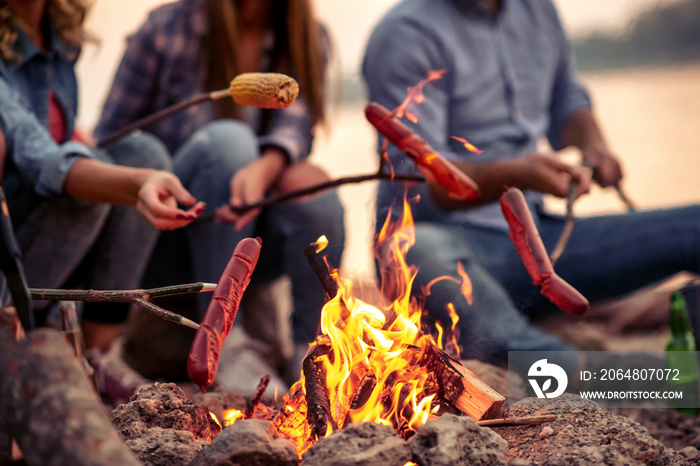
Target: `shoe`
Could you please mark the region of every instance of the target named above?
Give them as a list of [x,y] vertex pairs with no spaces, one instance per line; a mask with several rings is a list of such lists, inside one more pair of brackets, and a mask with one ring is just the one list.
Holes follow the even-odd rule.
[[129,400],[138,389],[145,386],[150,386],[153,382],[147,379],[128,365],[123,358],[123,339],[119,336],[105,348],[94,348],[86,352],[86,356],[90,364],[95,369],[99,393],[104,401],[116,405],[121,404]]
[[219,385],[224,389],[234,391],[243,396],[249,396],[253,395],[263,375],[270,375],[271,378],[264,396],[272,398],[277,394],[278,399],[284,393],[288,392],[289,388],[277,372],[263,357],[265,353],[262,343],[250,337],[240,325],[235,325],[225,341],[221,350],[219,364],[215,381]]

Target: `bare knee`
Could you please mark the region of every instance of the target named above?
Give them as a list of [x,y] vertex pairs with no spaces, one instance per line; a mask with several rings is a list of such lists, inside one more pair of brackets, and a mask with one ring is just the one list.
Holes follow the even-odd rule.
[[276,185],[275,191],[279,194],[283,194],[308,188],[330,181],[330,177],[319,167],[307,162],[302,162],[290,166],[282,175]]

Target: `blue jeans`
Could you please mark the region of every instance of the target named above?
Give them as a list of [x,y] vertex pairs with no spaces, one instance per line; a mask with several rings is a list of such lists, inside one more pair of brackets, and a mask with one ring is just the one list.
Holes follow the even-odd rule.
[[[23,254],[23,264],[29,288],[137,289],[159,232],[133,207],[75,201],[67,198],[47,199],[35,194],[32,186],[16,176],[8,176],[3,183],[18,243]],[[171,165],[167,149],[155,137],[139,132],[124,137],[103,149],[94,149],[96,157],[105,162],[126,166],[169,170]],[[126,306],[114,306],[110,303],[91,303],[86,309],[83,319],[104,322],[122,322],[126,317]],[[35,302],[38,325],[43,320],[49,303]]]
[[[178,252],[174,257],[154,256],[154,261],[168,261],[176,267],[188,269],[184,272],[194,281],[217,283],[227,264],[237,243],[243,238],[259,236],[263,241],[261,254],[249,287],[265,286],[285,274],[290,277],[292,288],[292,325],[293,337],[296,342],[308,342],[313,340],[319,325],[321,311],[326,299],[321,285],[304,255],[304,248],[325,234],[331,243],[326,251],[330,264],[339,265],[344,243],[344,211],[336,191],[330,191],[303,201],[293,201],[263,210],[258,218],[240,231],[235,231],[232,225],[213,222],[196,222],[183,229],[187,253]],[[175,153],[173,164],[175,173],[192,195],[207,205],[203,215],[211,214],[217,208],[228,203],[230,198],[230,180],[236,172],[259,156],[257,137],[247,125],[234,120],[218,120],[202,127]],[[203,316],[211,296],[208,292],[198,295],[199,315]],[[179,232],[167,232],[162,236],[164,241],[175,236]]]
[[[416,226],[416,243],[408,253],[408,262],[419,267],[414,289],[415,293],[435,278],[446,275],[461,280],[457,272],[457,262],[461,262],[473,285],[472,305],[460,293],[459,283],[444,279],[431,287],[425,306],[431,317],[449,325],[451,320],[444,306],[452,301],[459,315],[460,344],[465,358],[475,358],[503,365],[507,361],[508,351],[566,351],[573,356],[574,347],[547,332],[530,324],[529,318],[548,314],[558,311],[532,283],[514,246],[505,232],[465,225],[419,222]],[[556,265],[556,272],[593,303],[620,296],[683,271],[700,274],[700,204],[686,207],[577,219],[568,246]],[[540,225],[539,230],[546,248],[551,252],[563,227],[563,218],[542,213],[533,213]],[[571,374],[579,362],[574,359],[559,361]]]

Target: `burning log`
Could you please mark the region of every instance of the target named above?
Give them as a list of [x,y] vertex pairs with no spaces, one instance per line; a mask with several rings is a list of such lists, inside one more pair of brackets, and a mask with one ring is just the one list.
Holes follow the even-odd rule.
[[316,343],[304,358],[303,365],[303,372],[305,380],[305,398],[307,406],[307,415],[311,430],[312,437],[316,439],[327,436],[329,424],[333,431],[337,430],[338,426],[332,415],[329,391],[327,386],[326,375],[326,371],[324,365],[324,359],[332,354],[332,347],[328,344],[322,344]]
[[534,285],[540,286],[542,294],[561,309],[570,314],[579,316],[585,313],[589,307],[588,301],[574,288],[555,273],[532,217],[523,194],[518,188],[508,188],[500,199],[502,210],[510,230],[510,238],[515,245],[517,250]]
[[402,152],[416,163],[420,171],[432,178],[445,189],[449,197],[462,201],[477,201],[480,196],[479,188],[475,182],[431,147],[427,142],[421,139],[412,131],[395,117],[389,110],[377,103],[370,103],[365,109],[366,118],[377,130],[381,134],[391,142]]
[[487,385],[458,361],[452,358],[445,352],[432,344],[428,344],[423,351],[419,364],[429,372],[438,388],[438,397],[457,408],[463,413],[478,421],[495,417],[499,412],[505,401],[504,397]]
[[[434,384],[438,387],[438,396],[443,400],[476,420],[487,419],[497,415],[505,401],[504,397],[483,382],[459,362],[443,350],[432,344],[427,344],[418,364],[427,369],[434,379]],[[330,298],[334,298],[338,291],[338,287],[332,279],[325,264],[314,251],[313,244],[305,249],[306,255]],[[356,407],[363,405],[362,399],[368,397],[376,384],[376,378],[373,382],[363,377],[358,390],[354,396],[351,405]],[[347,311],[347,305],[340,303],[345,307]]]
[[255,413],[260,402],[269,384],[271,377],[268,373],[261,378],[261,379],[253,395],[248,402],[244,411],[243,414],[244,419],[251,419]]
[[49,329],[39,329],[28,334],[26,339],[3,350],[0,354],[0,412],[9,429],[10,434],[16,439],[28,465],[65,464],[85,464],[85,458],[90,458],[90,464],[119,465],[140,465],[139,461],[122,441],[112,424],[102,404],[65,338],[60,332]]

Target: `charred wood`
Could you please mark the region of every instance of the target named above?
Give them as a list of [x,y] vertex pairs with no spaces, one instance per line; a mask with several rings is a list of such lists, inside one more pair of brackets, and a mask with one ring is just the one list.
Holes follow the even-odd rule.
[[248,402],[245,409],[243,414],[245,419],[251,419],[255,413],[260,402],[269,384],[271,376],[269,374],[265,374],[261,379],[253,395]]
[[326,371],[324,365],[324,360],[331,354],[332,350],[331,346],[322,344],[317,344],[310,349],[302,364],[305,383],[306,393],[305,397],[307,406],[307,414],[312,433],[312,437],[321,438],[327,434],[330,425],[333,430],[337,430],[337,424],[332,415],[329,393],[326,383]]

